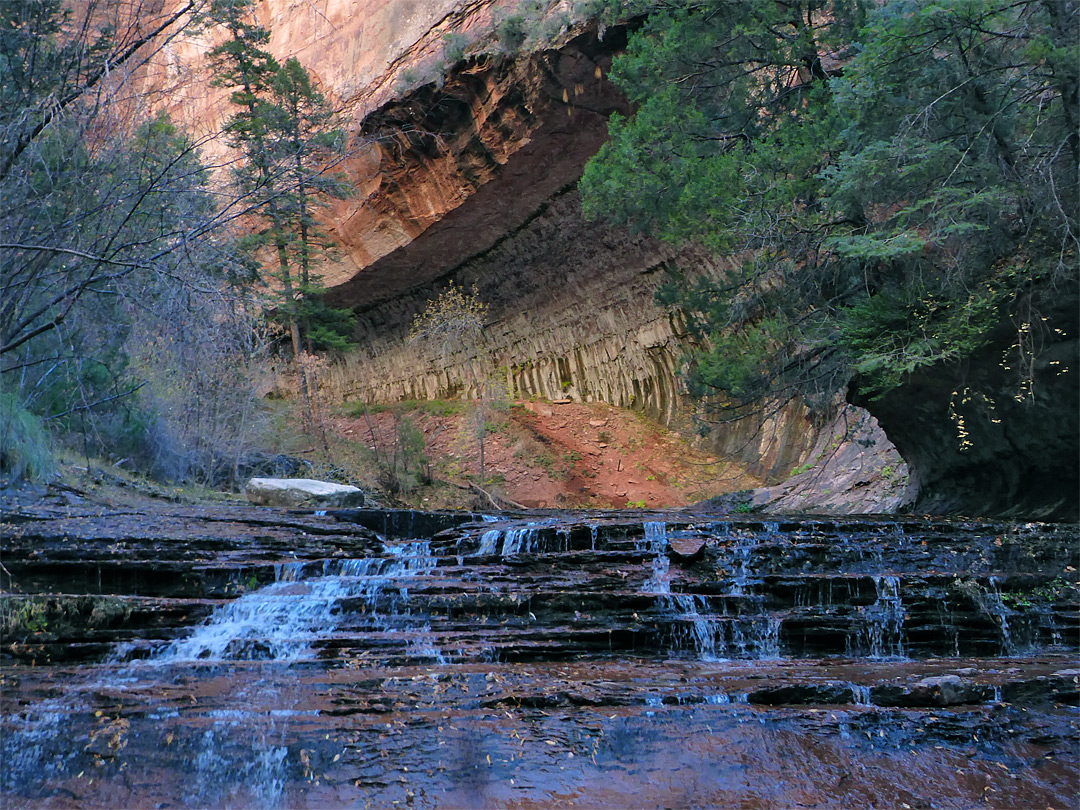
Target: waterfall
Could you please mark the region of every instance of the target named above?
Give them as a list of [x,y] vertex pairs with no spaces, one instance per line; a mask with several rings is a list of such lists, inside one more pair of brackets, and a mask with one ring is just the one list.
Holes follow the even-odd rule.
[[866,623],[865,632],[868,644],[870,658],[904,657],[903,627],[906,616],[900,593],[900,579],[896,576],[874,575],[872,579],[875,587],[876,599],[874,604],[861,610]]
[[672,614],[680,620],[688,623],[689,638],[686,637],[685,628],[675,627],[677,642],[685,639],[690,641],[698,656],[705,660],[718,660],[726,650],[717,651],[717,639],[723,640],[722,628],[718,620],[702,616],[698,609],[707,610],[707,600],[703,596],[681,593],[668,593],[661,596],[660,602],[665,613]]
[[[339,624],[341,599],[361,598],[373,612],[381,629],[390,629],[385,616],[381,615],[379,602],[388,593],[392,598],[388,616],[394,616],[408,600],[408,582],[430,571],[436,563],[427,540],[397,545],[385,545],[385,557],[324,561],[317,575],[310,575],[302,562],[275,565],[275,582],[241,597],[220,608],[188,637],[173,642],[150,659],[149,663],[158,665],[205,660],[268,660],[286,662],[311,659],[315,655],[312,644],[332,634]],[[425,645],[424,656],[441,658],[437,651]]]
[[671,593],[670,583],[667,578],[670,567],[670,560],[667,554],[667,523],[660,521],[651,521],[643,523],[644,537],[642,542],[638,544],[638,550],[652,553],[652,574],[643,586],[646,593],[667,594]]
[[[853,793],[836,793],[838,767],[858,778],[869,750],[886,755],[901,741],[905,765],[938,768],[947,786],[973,784],[971,806],[984,800],[987,779],[957,780],[954,766],[967,759],[1005,795],[1034,796],[1041,806],[1061,805],[1076,765],[1000,769],[999,733],[1008,723],[1010,749],[1046,765],[1045,750],[1074,731],[1063,705],[1074,695],[1076,529],[1047,531],[1022,548],[995,544],[1006,528],[978,523],[967,528],[910,519],[902,543],[891,522],[869,518],[764,521],[691,512],[540,513],[456,521],[363,513],[360,527],[293,512],[281,520],[188,515],[172,510],[133,533],[127,513],[109,537],[68,540],[59,527],[5,537],[5,564],[38,594],[4,594],[5,655],[19,656],[6,679],[0,729],[0,805],[259,807],[337,806],[362,799],[375,807],[547,805],[573,785],[601,784],[611,806],[682,803],[723,807],[755,794],[788,806],[804,799],[802,783],[776,793],[795,759],[826,780],[816,803],[855,805],[919,797],[899,770],[878,794],[854,781]],[[756,769],[701,769],[701,762],[730,752],[755,763],[763,751],[777,754],[761,782]],[[403,535],[379,542],[366,523],[398,527]],[[682,787],[715,778],[716,792],[690,795]],[[21,634],[8,642],[9,615]],[[884,768],[865,776],[879,788]],[[1019,648],[1008,661],[985,659]]]
[[476,555],[481,556],[498,554],[504,557],[539,552],[539,537],[538,526],[553,522],[549,521],[530,521],[522,527],[509,529],[504,532],[498,529],[485,530],[481,536]]
[[535,551],[535,538],[536,532],[534,523],[530,523],[524,528],[506,530],[501,553],[503,557],[511,556],[526,553],[531,553]]
[[1010,612],[1003,602],[996,576],[989,576],[988,581],[988,588],[984,591],[979,593],[976,600],[979,608],[997,624],[1001,634],[1002,652],[1007,655],[1015,655],[1018,651],[1018,647],[1012,636],[1009,621]]
[[477,554],[482,556],[493,555],[498,552],[498,546],[502,533],[499,529],[489,530],[484,532],[481,538]]
[[[734,560],[736,568],[732,580],[731,593],[735,595],[747,595],[751,574],[751,559],[758,540],[756,535],[752,534],[746,537],[740,537],[734,549]],[[768,524],[774,526],[777,524]]]
[[871,705],[871,691],[869,686],[862,684],[856,684],[849,684],[852,694],[853,703],[856,705],[867,706]]

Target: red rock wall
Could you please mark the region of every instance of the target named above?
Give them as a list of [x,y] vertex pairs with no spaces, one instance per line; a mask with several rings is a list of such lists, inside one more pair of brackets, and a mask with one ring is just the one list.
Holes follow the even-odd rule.
[[[654,294],[669,266],[693,272],[716,272],[718,262],[699,250],[676,251],[652,240],[583,220],[575,187],[584,166],[605,140],[608,116],[630,109],[607,77],[613,56],[625,45],[625,30],[577,26],[547,46],[507,58],[491,48],[492,22],[516,4],[511,0],[262,0],[259,20],[273,32],[269,48],[280,58],[297,55],[351,124],[352,150],[345,169],[357,193],[327,209],[326,224],[340,246],[336,258],[319,268],[334,303],[357,311],[359,349],[323,375],[322,387],[332,398],[374,401],[444,397],[469,388],[474,370],[498,376],[515,396],[597,400],[641,410],[670,426],[687,425],[694,407],[684,397],[678,371],[689,339],[678,315],[655,306]],[[778,478],[817,454],[822,437],[835,426],[815,424],[799,404],[790,404],[759,424],[715,427],[705,440],[718,451],[751,464],[762,476]],[[146,88],[192,128],[211,132],[225,114],[225,90],[211,88],[200,58],[215,43],[213,31],[171,42],[146,76]],[[492,313],[480,356],[437,357],[405,342],[410,320],[451,281],[478,291]],[[487,54],[474,54],[434,81],[448,31],[488,42]],[[402,80],[407,74],[432,77],[402,95]],[[218,142],[208,152],[227,159],[227,149]],[[567,4],[553,1],[548,16],[558,14]]]

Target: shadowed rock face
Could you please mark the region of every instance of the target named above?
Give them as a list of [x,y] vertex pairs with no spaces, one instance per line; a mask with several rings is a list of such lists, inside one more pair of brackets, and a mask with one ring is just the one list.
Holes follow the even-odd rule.
[[[625,97],[606,79],[613,55],[626,44],[623,29],[614,29],[599,40],[594,31],[580,35],[561,48],[542,51],[517,60],[487,56],[458,66],[441,87],[426,85],[404,99],[387,104],[366,118],[359,133],[373,144],[368,160],[377,161],[378,185],[353,215],[338,227],[338,238],[362,271],[334,288],[330,298],[337,304],[365,308],[449,274],[452,269],[485,252],[541,212],[559,191],[577,182],[586,163],[606,139],[608,115],[629,110]],[[395,230],[404,244],[383,255],[379,242]]]
[[[963,363],[941,364],[909,376],[904,385],[878,400],[852,399],[872,412],[911,468],[915,511],[1076,521],[1080,516],[1080,352],[1077,334],[1080,312],[1076,280],[1042,292],[1026,310],[1002,319],[986,345]],[[1024,383],[1023,371],[1030,370],[1030,384]]]

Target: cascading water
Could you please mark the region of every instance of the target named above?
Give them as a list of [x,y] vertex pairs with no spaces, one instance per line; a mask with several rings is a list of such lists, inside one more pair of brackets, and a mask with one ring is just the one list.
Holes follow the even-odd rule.
[[[780,654],[780,632],[782,620],[765,612],[753,594],[752,556],[759,538],[753,533],[739,537],[732,551],[734,573],[730,586],[730,595],[740,597],[741,609],[733,616],[725,608],[717,614],[708,595],[673,591],[670,578],[671,562],[668,552],[669,528],[665,522],[652,521],[644,523],[644,535],[637,548],[651,554],[650,574],[643,587],[644,592],[656,594],[660,615],[671,624],[670,633],[675,649],[691,651],[704,661],[717,661],[732,657],[777,658]],[[714,523],[704,529],[715,537],[730,541],[730,526],[726,523]],[[774,536],[778,530],[778,523],[768,522],[762,526],[764,536]],[[698,534],[703,530],[699,526],[691,533]]]
[[[396,599],[383,613],[391,617],[408,604],[408,581],[434,569],[436,562],[427,541],[385,546],[385,557],[323,561],[316,575],[308,575],[302,562],[275,565],[276,582],[224,605],[189,636],[173,643],[149,659],[149,664],[164,665],[187,661],[260,659],[281,662],[309,659],[314,655],[313,643],[332,635],[338,624],[341,600],[358,597],[366,602],[376,617],[380,616],[380,601],[387,592],[396,588]],[[428,653],[438,658],[440,654],[432,648]],[[384,628],[388,627],[385,618],[379,618]]]
[[1003,652],[1007,655],[1012,655],[1019,651],[1010,627],[1010,611],[1005,605],[998,586],[998,580],[994,575],[987,578],[987,587],[978,593],[977,600],[984,613],[992,618],[1000,628]]
[[[739,537],[732,551],[734,559],[734,572],[731,583],[731,593],[738,595],[744,595],[748,593],[752,574],[752,558],[758,542],[758,535],[754,533],[747,533]],[[763,529],[771,532],[775,531],[776,524],[772,521],[763,525]]]
[[[395,618],[404,617],[408,658],[446,663],[426,624],[408,614],[408,585],[434,569],[437,563],[427,540],[384,546],[382,557],[274,564],[275,582],[225,604],[184,638],[176,640],[145,659],[124,663],[131,646],[121,644],[109,659],[122,667],[102,680],[88,682],[78,690],[85,694],[138,683],[148,670],[171,668],[175,671],[191,664],[222,666],[231,662],[262,662],[273,674],[315,657],[315,642],[332,636],[340,624],[342,600],[359,599],[365,603],[375,629],[392,633]],[[207,711],[207,719],[213,724],[199,735],[189,757],[196,777],[183,796],[192,805],[276,807],[280,802],[286,776],[285,761],[289,751],[283,742],[300,697],[287,680],[273,677],[246,681],[229,694],[232,708]],[[18,764],[17,773],[28,776],[45,772],[58,777],[70,769],[70,754],[65,744],[65,727],[80,711],[78,700],[71,696],[41,705],[4,739],[0,754]],[[5,781],[12,784],[15,773],[5,771]],[[262,712],[252,706],[274,706]],[[244,789],[234,788],[238,778]]]
[[[647,521],[621,514],[504,516],[475,523],[423,520],[432,539],[411,541],[417,522],[364,515],[369,524],[409,526],[401,541],[381,542],[367,529],[336,528],[334,516],[283,516],[278,546],[262,539],[274,531],[261,512],[259,528],[232,546],[208,549],[204,537],[220,537],[220,518],[169,561],[160,531],[140,546],[97,545],[83,587],[105,589],[88,607],[73,596],[70,609],[106,616],[121,578],[108,573],[123,554],[143,565],[138,592],[111,631],[130,653],[106,658],[50,661],[42,632],[20,647],[26,659],[0,674],[0,801],[5,806],[386,806],[422,808],[533,805],[735,806],[748,797],[764,806],[890,804],[968,806],[1064,806],[1076,789],[1079,769],[1060,741],[1073,738],[1077,612],[1075,532],[1049,527],[1028,547],[994,543],[1005,531],[996,526],[936,524],[858,519],[772,522],[669,512]],[[73,545],[58,531],[54,559],[39,539],[5,553],[5,567],[23,582],[71,582]],[[101,624],[84,636],[100,651]],[[235,597],[238,583],[270,582]],[[980,657],[1016,650],[1007,663]],[[296,526],[306,520],[313,530],[298,541]],[[722,764],[753,758],[752,770]]]
[[865,685],[851,683],[850,686],[854,705],[866,706],[871,705],[871,697],[870,688]]
[[707,610],[707,602],[704,597],[691,594],[669,593],[661,595],[659,602],[662,614],[668,614],[679,622],[686,622],[687,624],[673,628],[677,647],[693,649],[703,660],[719,660],[723,652],[717,652],[717,638],[722,639],[722,630],[719,621],[701,615],[700,610]]
[[904,657],[904,647],[903,638],[906,613],[900,594],[900,578],[896,576],[874,575],[872,579],[875,587],[876,598],[874,604],[864,609],[863,616],[866,623],[865,634],[869,655],[873,658]]
[[477,553],[480,555],[493,555],[498,553],[499,545],[499,541],[502,536],[502,531],[495,529],[484,532],[481,538],[479,548]]
[[670,559],[667,553],[667,526],[665,522],[659,521],[649,521],[644,523],[644,538],[638,549],[652,554],[651,575],[644,585],[644,591],[648,593],[663,594],[671,594],[671,588],[667,576],[670,569]]
[[534,543],[536,536],[535,523],[523,528],[506,530],[500,555],[507,557],[534,551]]

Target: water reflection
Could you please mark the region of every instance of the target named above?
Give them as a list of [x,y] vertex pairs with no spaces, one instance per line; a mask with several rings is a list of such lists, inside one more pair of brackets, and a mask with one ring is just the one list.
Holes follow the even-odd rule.
[[[973,584],[954,587],[937,527],[933,547],[920,540],[918,526],[863,522],[858,529],[812,524],[591,517],[587,521],[492,518],[427,540],[386,541],[380,552],[364,558],[331,557],[275,562],[272,582],[223,603],[207,620],[173,639],[139,638],[96,665],[6,666],[1,676],[0,796],[5,807],[525,807],[872,806],[1066,806],[1080,787],[1076,750],[1074,651],[1058,648],[1068,611],[1056,603],[1040,607],[1050,629],[1040,636],[1041,618],[1020,623],[1004,602],[1008,581],[994,572],[994,536],[977,528],[950,551]],[[959,651],[1012,645],[1019,626],[1028,627],[1027,658],[957,658]]]

